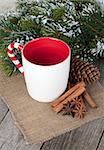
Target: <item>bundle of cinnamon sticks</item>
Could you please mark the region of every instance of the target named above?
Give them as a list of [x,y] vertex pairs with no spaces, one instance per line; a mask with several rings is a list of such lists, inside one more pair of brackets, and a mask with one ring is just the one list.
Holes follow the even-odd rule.
[[97,106],[95,102],[88,92],[87,93],[86,84],[83,82],[79,82],[81,83],[78,83],[71,88],[67,91],[61,96],[59,98],[52,102],[52,109],[56,112],[58,113],[63,109],[64,105],[65,105],[71,102],[73,99],[77,101],[78,97],[79,97],[81,96],[85,102],[86,101],[92,108],[96,108]]

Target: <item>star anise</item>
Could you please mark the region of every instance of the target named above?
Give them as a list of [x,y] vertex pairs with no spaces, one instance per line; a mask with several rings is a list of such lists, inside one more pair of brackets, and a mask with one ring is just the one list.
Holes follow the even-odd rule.
[[80,107],[83,106],[85,110],[86,110],[84,102],[82,96],[78,96],[80,97],[76,97],[76,98],[72,100],[75,102],[76,106]]
[[71,101],[71,102],[66,103],[68,104],[64,104],[64,106],[62,110],[64,116],[65,115],[71,115],[73,118],[75,114],[73,111],[73,110],[75,107],[75,102]]
[[85,107],[83,105],[83,103],[80,107],[78,106],[77,105],[75,109],[73,109],[74,114],[75,112],[75,117],[80,118],[84,118],[84,117],[86,113]]
[[82,99],[79,97],[74,98],[72,101],[76,103],[74,104],[79,107],[82,105]]

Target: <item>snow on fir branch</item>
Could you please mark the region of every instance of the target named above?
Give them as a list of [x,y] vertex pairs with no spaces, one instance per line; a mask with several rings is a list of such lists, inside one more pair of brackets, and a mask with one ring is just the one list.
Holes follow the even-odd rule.
[[[40,37],[48,37],[46,36],[54,37],[60,39],[64,41],[68,44],[70,45],[72,52],[72,57],[76,56],[77,55],[81,58],[86,59],[89,61],[95,60],[97,56],[103,56],[104,54],[104,47],[99,45],[103,45],[104,41],[104,18],[101,7],[100,2],[92,0],[44,0],[38,1],[18,0],[17,5],[16,12],[11,13],[1,17],[0,18],[0,65],[7,75],[11,75],[14,73],[18,72],[16,68],[13,64],[9,58],[7,54],[6,49],[8,45],[11,41],[15,41],[19,42],[24,45],[27,42],[35,38]],[[14,50],[17,57],[21,62],[21,55],[19,51],[18,50]]]

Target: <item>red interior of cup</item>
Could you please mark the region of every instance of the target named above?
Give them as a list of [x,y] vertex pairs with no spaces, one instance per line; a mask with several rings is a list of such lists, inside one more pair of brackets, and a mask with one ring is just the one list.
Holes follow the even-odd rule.
[[38,65],[54,65],[62,62],[68,57],[70,53],[70,49],[68,45],[65,43],[63,41],[52,38],[38,38],[36,39],[31,41],[26,44],[23,50],[23,54],[26,59],[30,62]]

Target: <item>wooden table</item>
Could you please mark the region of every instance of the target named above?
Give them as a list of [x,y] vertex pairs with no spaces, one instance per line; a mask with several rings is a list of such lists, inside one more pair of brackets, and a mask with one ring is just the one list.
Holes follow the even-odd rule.
[[[42,144],[36,144],[38,145],[31,144],[33,145],[28,145],[26,144],[22,134],[21,133],[14,123],[9,110],[2,100],[2,98],[0,98],[0,150],[104,150],[104,118],[100,119],[98,119],[82,126],[81,127],[70,132],[59,136],[53,139]],[[98,66],[101,71],[101,82],[104,87],[104,59],[102,60],[97,61]]]
[[[26,145],[22,135],[14,123],[12,118],[10,112],[7,107],[3,102],[1,98],[0,99],[0,150],[104,150],[104,119],[99,119],[89,123],[77,129],[65,134],[55,138],[42,144],[34,145]],[[5,1],[0,0],[0,13],[4,13],[3,14],[10,10],[14,10],[15,8],[15,1],[17,0],[3,0]],[[103,65],[104,60],[100,60],[99,62],[98,60],[99,67],[101,71],[101,82],[103,85],[104,87],[104,63]]]

